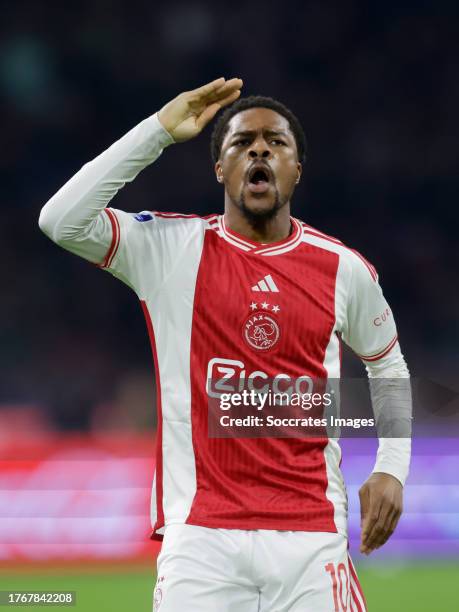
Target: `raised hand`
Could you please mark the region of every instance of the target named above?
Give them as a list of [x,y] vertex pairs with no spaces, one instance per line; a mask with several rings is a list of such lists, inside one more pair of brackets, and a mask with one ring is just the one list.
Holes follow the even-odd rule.
[[228,80],[222,77],[194,90],[183,92],[164,106],[159,112],[158,117],[160,122],[171,135],[176,142],[183,142],[197,136],[221,108],[230,104],[238,98],[243,83],[241,79],[235,78]]

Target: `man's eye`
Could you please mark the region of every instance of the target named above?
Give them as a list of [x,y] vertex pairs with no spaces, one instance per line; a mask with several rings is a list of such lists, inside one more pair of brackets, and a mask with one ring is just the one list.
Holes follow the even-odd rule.
[[279,139],[273,139],[271,142],[275,144],[285,145],[285,142]]
[[244,146],[248,144],[249,143],[248,139],[241,139],[234,142],[235,147],[236,146]]

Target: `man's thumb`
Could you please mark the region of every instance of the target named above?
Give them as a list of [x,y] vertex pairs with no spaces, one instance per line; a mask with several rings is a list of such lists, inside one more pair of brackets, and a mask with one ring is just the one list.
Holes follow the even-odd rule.
[[214,103],[205,108],[205,109],[201,114],[196,120],[196,123],[200,131],[211,121],[221,107],[219,103]]

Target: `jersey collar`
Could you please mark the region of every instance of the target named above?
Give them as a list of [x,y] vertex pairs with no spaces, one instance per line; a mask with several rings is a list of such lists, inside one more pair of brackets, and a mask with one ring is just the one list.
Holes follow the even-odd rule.
[[265,244],[254,241],[231,230],[227,227],[224,219],[224,215],[219,215],[217,219],[216,229],[218,234],[229,243],[243,251],[250,252],[257,255],[269,256],[278,255],[294,249],[302,242],[302,235],[303,233],[301,224],[297,219],[290,217],[292,225],[292,233],[283,240],[273,243]]

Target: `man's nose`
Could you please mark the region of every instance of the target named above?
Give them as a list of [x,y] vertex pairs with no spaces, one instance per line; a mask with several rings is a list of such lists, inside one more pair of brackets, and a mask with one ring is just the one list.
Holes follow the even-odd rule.
[[255,159],[259,157],[262,158],[267,159],[271,157],[271,149],[264,140],[262,141],[255,141],[249,149],[248,154],[251,159]]

